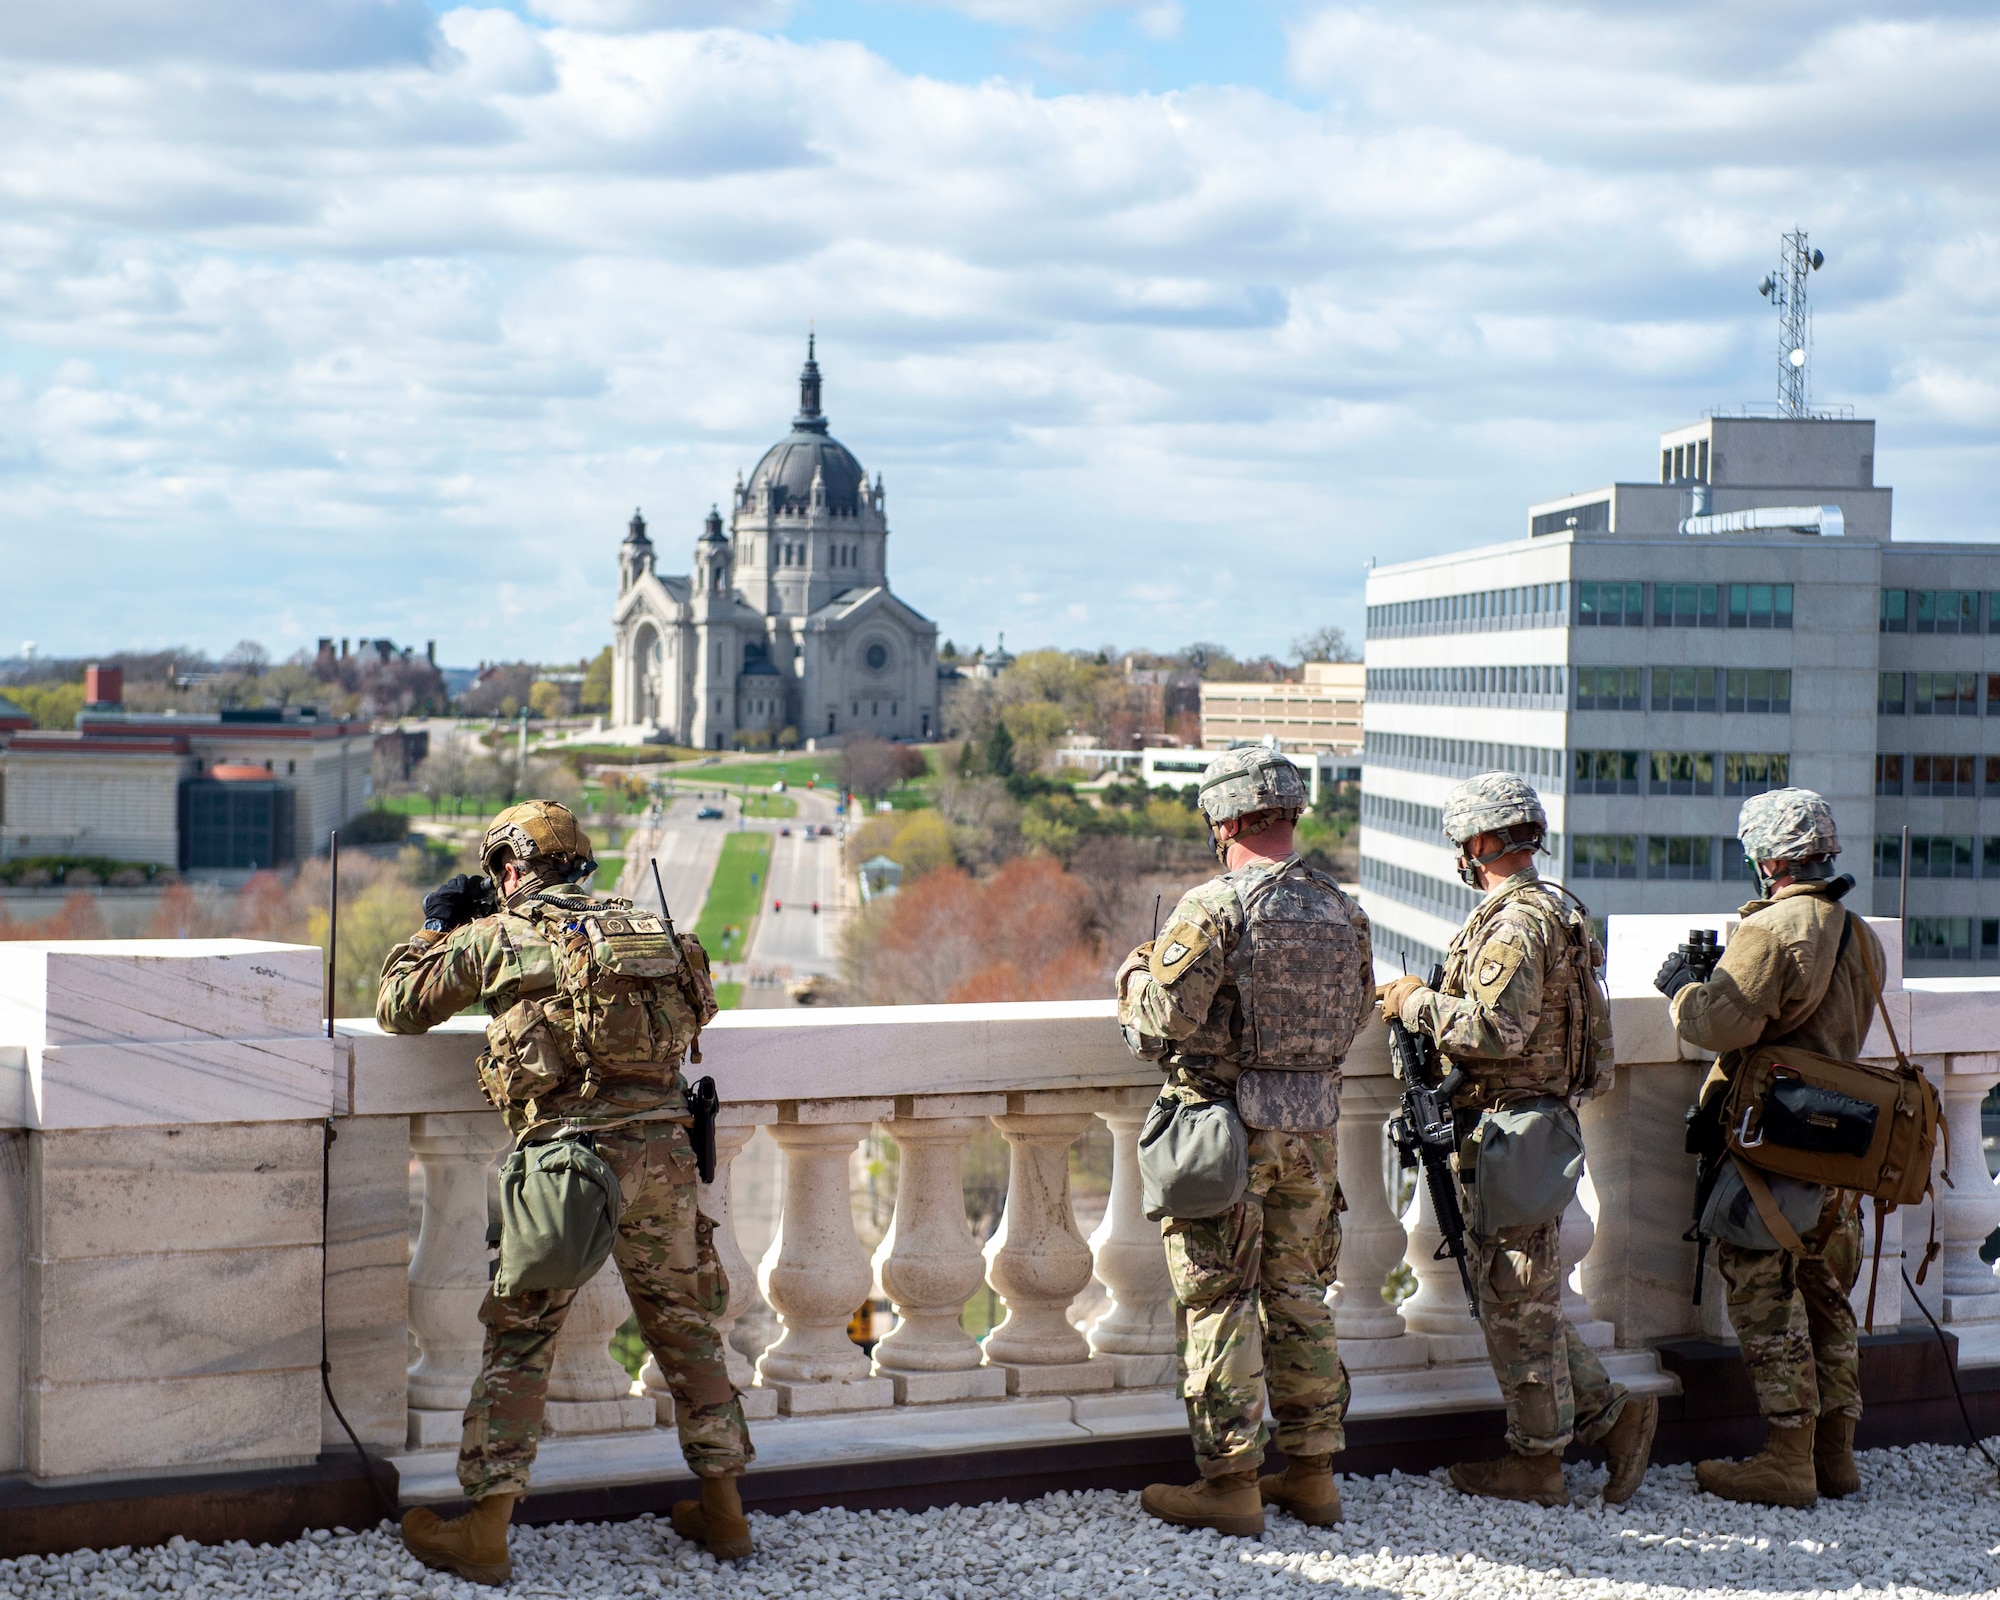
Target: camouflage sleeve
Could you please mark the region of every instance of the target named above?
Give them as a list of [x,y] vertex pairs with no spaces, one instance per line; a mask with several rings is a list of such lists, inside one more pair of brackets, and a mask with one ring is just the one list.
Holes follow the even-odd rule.
[[1465,964],[1466,995],[1450,997],[1422,987],[1404,1001],[1401,1015],[1405,1026],[1429,1034],[1446,1054],[1473,1059],[1506,1060],[1520,1055],[1540,1018],[1543,1002],[1546,937],[1534,920],[1510,908],[1501,911]]
[[1179,901],[1167,927],[1153,942],[1144,965],[1128,962],[1129,974],[1120,986],[1120,1020],[1142,1033],[1174,1041],[1187,1038],[1204,1024],[1227,974],[1227,958],[1234,941],[1231,922],[1192,891]]
[[489,917],[464,925],[443,937],[422,933],[392,950],[384,964],[376,1007],[376,1020],[388,1033],[422,1033],[480,1001],[498,1002],[497,1010],[511,1004],[522,985],[524,953],[498,917]]
[[1709,981],[1685,986],[1670,1002],[1670,1013],[1678,1036],[1697,1047],[1720,1052],[1753,1046],[1762,1038],[1768,1023],[1804,988],[1805,977],[1778,938],[1751,919],[1739,925]]

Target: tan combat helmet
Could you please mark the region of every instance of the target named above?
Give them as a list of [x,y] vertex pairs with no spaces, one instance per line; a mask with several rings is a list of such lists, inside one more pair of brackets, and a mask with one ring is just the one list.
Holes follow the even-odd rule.
[[537,799],[517,804],[501,812],[490,826],[481,847],[481,860],[488,874],[497,880],[508,857],[523,865],[544,861],[556,876],[575,883],[595,868],[590,840],[569,809],[558,802]]
[[1259,813],[1277,813],[1292,821],[1302,814],[1308,803],[1307,787],[1297,767],[1281,753],[1261,745],[1223,751],[1205,767],[1198,793],[1198,806],[1210,826],[1212,843],[1219,861],[1225,857],[1227,846],[1216,831],[1218,824]]

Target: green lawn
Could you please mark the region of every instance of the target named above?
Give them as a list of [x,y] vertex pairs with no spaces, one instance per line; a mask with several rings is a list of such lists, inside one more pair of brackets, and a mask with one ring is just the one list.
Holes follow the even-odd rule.
[[[504,796],[443,796],[434,815],[442,819],[459,819],[477,822],[494,816],[509,803]],[[432,799],[413,792],[393,795],[377,795],[371,803],[379,809],[399,812],[415,817],[431,818],[434,814]]]
[[718,1007],[722,1010],[739,1009],[744,986],[741,982],[727,981],[715,983],[715,988]]
[[774,760],[721,763],[717,765],[676,771],[673,775],[678,783],[699,786],[704,782],[753,785],[767,788],[782,777],[790,785],[802,787],[816,778],[819,787],[830,788],[838,782],[839,758],[835,751]]
[[591,884],[595,892],[610,894],[615,892],[624,868],[625,859],[624,854],[600,851],[595,854],[598,866]]
[[752,793],[744,799],[742,810],[744,816],[754,818],[791,818],[796,816],[798,809],[796,800],[788,794]]
[[727,835],[696,930],[713,962],[740,960],[747,947],[748,935],[765,892],[772,835],[746,831]]

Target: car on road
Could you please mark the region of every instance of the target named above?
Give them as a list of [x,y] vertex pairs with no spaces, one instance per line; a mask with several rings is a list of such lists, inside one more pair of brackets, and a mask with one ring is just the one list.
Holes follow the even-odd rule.
[[791,837],[791,830],[787,825],[778,829],[780,837]]
[[834,979],[824,974],[816,974],[804,979],[791,982],[786,985],[786,993],[796,1003],[802,1005],[831,1004],[838,1001],[838,986]]
[[712,805],[702,805],[696,812],[697,820],[721,820],[726,816],[722,809]]

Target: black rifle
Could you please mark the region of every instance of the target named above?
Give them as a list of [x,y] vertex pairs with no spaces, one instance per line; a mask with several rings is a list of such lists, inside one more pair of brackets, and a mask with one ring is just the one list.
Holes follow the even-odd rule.
[[[1450,1162],[1457,1140],[1451,1100],[1465,1079],[1457,1067],[1441,1077],[1435,1043],[1425,1035],[1410,1032],[1397,1016],[1387,1017],[1393,1066],[1404,1087],[1401,1104],[1388,1129],[1406,1171],[1421,1163],[1442,1238],[1433,1260],[1454,1259],[1472,1316],[1479,1318],[1478,1298],[1470,1277],[1465,1239],[1466,1227]],[[1442,966],[1434,966],[1427,985],[1435,990],[1443,984]]]
[[[1693,1306],[1701,1306],[1709,1236],[1701,1232],[1701,1220],[1728,1153],[1722,1115],[1726,1094],[1719,1084],[1706,1103],[1691,1106],[1685,1114],[1685,1152],[1697,1157],[1691,1225],[1683,1240],[1698,1245],[1691,1300]],[[1714,930],[1694,928],[1677,951],[1699,983],[1711,980],[1723,952]]]

